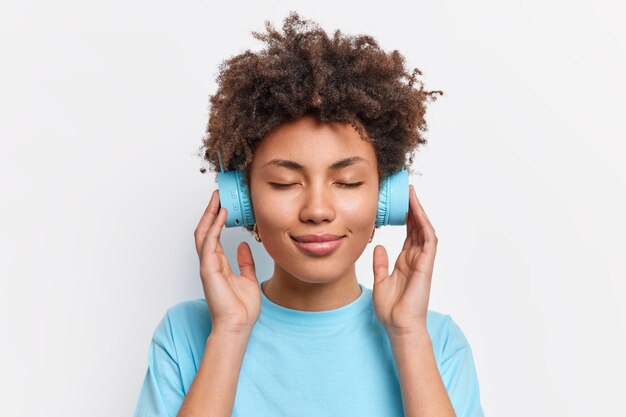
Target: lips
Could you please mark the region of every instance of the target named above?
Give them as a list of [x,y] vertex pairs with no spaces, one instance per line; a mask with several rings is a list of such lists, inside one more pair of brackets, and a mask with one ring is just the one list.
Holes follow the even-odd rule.
[[[326,234],[312,238],[310,235],[306,237],[308,240],[317,239],[317,241],[300,241],[292,237],[294,244],[304,253],[310,256],[316,256],[316,257],[328,255],[336,251],[343,242],[345,237],[337,236],[333,236],[332,241]],[[303,239],[304,237],[299,237],[299,239]]]
[[292,236],[293,239],[300,242],[323,242],[336,240],[344,236],[325,233],[326,234],[312,234],[296,236]]

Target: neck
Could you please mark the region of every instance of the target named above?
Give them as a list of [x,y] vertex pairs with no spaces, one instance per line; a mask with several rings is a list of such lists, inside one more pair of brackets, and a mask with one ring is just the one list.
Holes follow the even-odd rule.
[[341,277],[330,282],[307,282],[295,277],[275,264],[274,275],[262,284],[262,291],[269,300],[276,304],[286,308],[303,311],[324,311],[340,308],[355,301],[361,294],[361,289],[357,280],[354,265]]

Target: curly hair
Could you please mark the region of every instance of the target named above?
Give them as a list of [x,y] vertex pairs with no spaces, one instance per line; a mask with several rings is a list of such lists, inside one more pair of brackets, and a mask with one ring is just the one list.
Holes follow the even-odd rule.
[[[438,94],[443,95],[443,91],[425,91],[416,74],[423,75],[417,67],[410,74],[404,67],[405,58],[396,50],[388,53],[381,49],[377,41],[370,35],[348,36],[336,30],[332,38],[316,23],[302,18],[292,10],[283,22],[283,33],[278,32],[269,21],[265,22],[266,33],[252,32],[253,37],[267,44],[259,53],[248,50],[221,62],[217,79],[218,91],[210,97],[210,115],[198,156],[202,155],[215,173],[215,182],[220,168],[220,156],[225,170],[242,170],[246,184],[250,184],[250,165],[256,147],[267,134],[285,122],[307,115],[313,115],[322,122],[350,123],[362,139],[373,144],[377,158],[380,186],[384,177],[405,167],[409,169],[418,146],[428,143],[422,134],[428,131],[424,116],[428,99],[435,101]],[[420,88],[413,88],[417,80]]]

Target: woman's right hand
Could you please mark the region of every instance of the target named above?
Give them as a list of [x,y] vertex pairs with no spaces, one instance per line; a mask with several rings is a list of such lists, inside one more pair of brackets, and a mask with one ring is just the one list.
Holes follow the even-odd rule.
[[219,203],[219,191],[214,189],[209,203],[194,233],[196,247],[200,263],[200,273],[205,296],[211,314],[212,330],[240,333],[250,333],[259,316],[261,308],[261,299],[260,288],[256,275],[254,262],[250,248],[246,242],[240,243],[237,248],[237,261],[242,276],[234,276],[220,242],[221,231],[225,223],[227,212]]

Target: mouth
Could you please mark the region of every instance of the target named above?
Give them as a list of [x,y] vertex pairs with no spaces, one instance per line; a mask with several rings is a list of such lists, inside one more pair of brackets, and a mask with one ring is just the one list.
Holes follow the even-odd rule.
[[304,253],[309,256],[321,257],[329,255],[336,251],[340,246],[345,238],[345,236],[335,240],[331,240],[320,242],[301,242],[291,238],[295,245],[297,247]]

